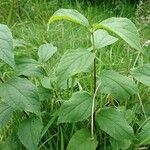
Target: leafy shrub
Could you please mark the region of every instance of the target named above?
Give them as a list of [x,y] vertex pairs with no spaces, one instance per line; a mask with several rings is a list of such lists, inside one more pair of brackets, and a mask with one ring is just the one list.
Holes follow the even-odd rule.
[[[13,53],[14,41],[10,30],[6,25],[0,24],[0,59],[12,68],[12,78],[5,75],[7,71],[1,73],[0,96],[0,128],[11,132],[6,133],[2,131],[2,138],[4,142],[3,149],[23,149],[23,145],[30,150],[40,149],[44,147],[48,149],[52,149],[83,150],[91,150],[107,148],[115,149],[132,149],[144,146],[148,147],[150,143],[150,123],[149,118],[146,113],[139,92],[138,87],[140,83],[150,86],[150,64],[143,64],[136,67],[138,61],[143,55],[143,49],[140,44],[139,35],[135,26],[128,18],[109,18],[101,22],[91,25],[85,17],[77,11],[72,9],[58,9],[50,19],[48,25],[56,21],[63,20],[67,20],[85,27],[91,36],[91,47],[87,48],[80,48],[76,50],[70,50],[63,55],[56,66],[52,75],[48,76],[44,68],[48,60],[52,58],[57,52],[57,47],[48,43],[40,46],[38,52],[38,60],[27,58],[14,59],[14,51]],[[126,76],[113,70],[102,69],[100,75],[96,68],[102,63],[99,63],[98,53],[101,53],[101,49],[118,41],[120,38],[137,51],[137,56],[130,72],[130,76]],[[142,109],[142,113],[141,120],[136,124],[135,119],[137,119],[135,107],[129,109],[123,105],[134,98],[138,98]],[[54,138],[54,141],[49,145],[46,143]],[[84,77],[85,79],[86,87],[82,86]],[[55,141],[55,136],[60,136],[59,140]],[[51,113],[51,117],[46,117]],[[66,132],[65,136],[62,134]]]

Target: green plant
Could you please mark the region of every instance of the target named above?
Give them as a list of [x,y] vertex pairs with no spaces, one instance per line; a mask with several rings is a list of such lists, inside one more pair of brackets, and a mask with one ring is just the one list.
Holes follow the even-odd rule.
[[[150,64],[143,64],[141,60],[143,56],[143,49],[140,44],[139,35],[135,26],[128,18],[109,18],[99,23],[91,25],[85,17],[77,11],[72,9],[60,9],[53,14],[49,21],[48,26],[52,23],[59,20],[67,20],[85,27],[91,38],[91,47],[87,48],[80,48],[76,50],[70,50],[64,54],[54,68],[50,77],[45,70],[46,63],[57,51],[57,47],[47,43],[40,46],[38,50],[38,60],[30,58],[18,58],[15,62],[13,50],[14,41],[9,28],[5,25],[0,24],[0,58],[6,63],[12,67],[11,74],[12,77],[7,76],[7,72],[2,72],[0,79],[0,95],[1,99],[0,108],[0,128],[6,127],[13,133],[3,133],[3,139],[8,143],[3,146],[10,146],[10,141],[17,137],[24,146],[29,150],[42,149],[59,149],[64,150],[67,146],[67,150],[87,149],[91,150],[98,149],[108,149],[109,147],[114,150],[119,149],[135,149],[141,146],[150,144],[150,134],[148,130],[150,126],[149,118],[145,112],[141,97],[138,90],[138,85],[140,82],[150,87]],[[101,61],[99,57],[101,49],[118,41],[118,39],[122,39],[132,47],[137,50],[137,56],[133,64],[133,67],[130,72],[130,77],[125,76],[115,71],[101,68]],[[128,109],[127,105],[128,101],[138,97],[142,110],[141,123],[136,124],[134,118],[136,107]],[[61,144],[50,143],[46,145],[48,141],[58,135],[60,133],[60,138],[57,142]],[[47,113],[52,114],[48,121],[46,117]],[[23,149],[22,145],[16,144],[17,148]],[[16,125],[12,132],[11,127],[12,125]],[[57,127],[57,134],[53,131]],[[68,136],[63,136],[66,131]],[[49,128],[52,130],[50,133]],[[138,64],[138,67],[134,67]],[[84,83],[86,86],[82,86]],[[55,121],[57,118],[57,124]]]

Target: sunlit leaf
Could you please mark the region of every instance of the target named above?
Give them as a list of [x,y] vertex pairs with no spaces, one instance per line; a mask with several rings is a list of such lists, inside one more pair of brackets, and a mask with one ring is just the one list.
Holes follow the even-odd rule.
[[136,50],[140,50],[141,52],[142,48],[140,42],[140,40],[137,28],[136,27],[132,21],[126,18],[121,18],[112,17],[110,18],[109,18],[99,23],[94,25],[95,30],[98,29],[104,29],[108,31],[112,32],[116,34],[120,37],[132,47],[136,49]]
[[76,10],[72,9],[60,9],[56,11],[52,16],[49,21],[49,24],[55,21],[62,20],[66,20],[82,25],[88,28],[89,28],[90,25],[89,24],[88,20],[80,13]]
[[56,54],[57,48],[58,47],[56,47],[51,44],[47,44],[49,43],[45,44],[44,44],[39,47],[38,53],[39,59],[41,62],[45,62],[51,58],[54,54],[55,52]]
[[131,71],[131,73],[135,79],[144,84],[148,86],[150,86],[150,64],[143,64],[145,65],[136,68]]
[[6,63],[10,65],[10,66],[14,68],[15,66],[14,56],[13,49],[13,40],[12,35],[10,30],[6,25],[0,24],[0,59],[1,59]]
[[107,31],[99,29],[100,30],[96,30],[94,33],[94,42],[95,48],[99,49],[112,44],[116,42],[118,39],[116,37],[109,35]]

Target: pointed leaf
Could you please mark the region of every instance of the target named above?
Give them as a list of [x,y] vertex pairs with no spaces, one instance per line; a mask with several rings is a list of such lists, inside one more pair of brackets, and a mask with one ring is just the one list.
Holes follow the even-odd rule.
[[85,72],[87,72],[87,70],[92,64],[94,60],[95,55],[92,53],[84,49],[78,49],[78,50],[68,53],[64,54],[60,61],[56,70],[56,74],[58,78],[58,83],[60,84],[65,81],[72,76],[78,73]]
[[41,132],[43,128],[43,125],[40,119],[36,118],[37,119],[33,118],[35,119],[31,119],[23,121],[20,125],[18,129],[18,136],[20,140],[25,147],[30,150],[36,150],[41,136]]
[[139,67],[136,68],[132,70],[131,74],[132,74],[134,78],[140,82],[141,82],[146,85],[149,86],[150,86],[150,64],[144,64],[143,66]]
[[6,63],[10,65],[10,66],[14,68],[15,66],[14,56],[13,49],[13,40],[12,35],[10,30],[6,25],[0,24],[0,59],[1,59]]
[[149,120],[146,125],[144,125],[141,131],[138,135],[139,145],[150,144],[150,120]]
[[96,150],[96,148],[98,144],[97,140],[94,138],[93,140],[90,136],[90,133],[88,129],[82,129],[78,131],[77,131],[73,136],[69,142],[68,147],[67,145],[67,150]]
[[109,18],[103,21],[98,24],[94,25],[95,27],[93,28],[97,29],[102,28],[100,29],[105,29],[112,32],[116,34],[129,44],[129,45],[137,50],[142,50],[142,48],[140,44],[140,40],[139,35],[137,29],[132,21],[126,18],[120,18],[122,17],[118,18],[112,17],[110,18]]
[[137,93],[138,91],[137,86],[131,79],[116,72],[111,70],[104,70],[101,75],[100,80],[99,79],[98,83],[101,82],[100,92],[108,94],[110,94],[115,98],[118,100],[124,100],[128,98],[132,95]]
[[36,60],[29,58],[21,58],[17,60],[17,65],[15,69],[16,72],[18,76],[22,75],[29,76],[42,76],[46,74],[46,72],[44,70]]
[[39,59],[41,62],[45,62],[52,57],[55,52],[56,54],[57,48],[58,47],[56,47],[51,44],[46,43],[48,44],[44,44],[39,47],[38,53]]
[[89,24],[88,20],[80,13],[76,10],[72,9],[60,9],[56,11],[50,19],[49,22],[49,24],[55,21],[62,20],[66,20],[82,25],[88,28],[89,28],[90,25]]
[[83,91],[82,92],[78,92],[74,93],[72,97],[67,101],[65,101],[61,107],[58,120],[58,123],[71,122],[76,122],[81,121],[86,119],[90,116],[91,112],[92,102],[92,98],[87,92]]
[[29,80],[21,78],[14,78],[0,85],[0,96],[4,99],[6,103],[15,109],[17,109],[32,112],[36,113],[37,112],[40,110],[39,98],[37,89]]
[[129,125],[125,119],[123,114],[117,110],[112,108],[105,108],[107,109],[103,109],[97,114],[96,118],[96,122],[97,121],[100,128],[100,129],[104,131],[112,137],[117,140],[123,140],[127,139],[128,140],[134,138],[134,135],[132,127],[130,126]]
[[96,30],[94,33],[94,40],[95,48],[99,49],[112,44],[116,42],[118,39],[108,34],[108,32],[104,30],[98,29],[100,30]]
[[0,129],[4,127],[10,119],[13,113],[13,109],[8,105],[2,102],[0,102]]

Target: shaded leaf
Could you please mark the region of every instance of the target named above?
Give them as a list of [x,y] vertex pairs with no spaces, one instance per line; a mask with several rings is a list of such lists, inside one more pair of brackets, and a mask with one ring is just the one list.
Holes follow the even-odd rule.
[[27,149],[32,150],[36,150],[41,136],[41,132],[43,128],[43,125],[40,119],[36,118],[37,119],[33,118],[35,119],[31,119],[23,121],[20,125],[18,129],[18,136],[21,142]]
[[126,140],[133,139],[134,137],[134,135],[132,127],[130,126],[129,125],[125,119],[124,115],[120,112],[115,109],[111,108],[105,108],[107,109],[103,109],[97,114],[96,118],[96,122],[97,121],[100,128],[100,129],[104,131],[112,137],[117,140]]
[[8,105],[2,102],[0,104],[0,128],[6,127],[5,126],[8,122],[12,116],[13,112],[13,109]]
[[96,150],[96,148],[98,144],[97,140],[94,138],[93,140],[90,136],[90,133],[88,129],[83,129],[79,130],[74,134],[69,142],[68,147],[67,145],[67,150]]
[[76,122],[81,121],[86,119],[90,116],[91,112],[92,102],[92,98],[87,92],[83,91],[81,92],[77,92],[73,94],[71,98],[67,101],[64,102],[60,109],[59,117],[58,119],[58,123],[71,122]]
[[94,33],[94,42],[95,48],[99,49],[112,44],[116,42],[118,39],[108,34],[108,32],[104,30],[98,29],[100,30],[96,30]]
[[101,82],[100,92],[108,94],[110,94],[115,98],[118,100],[124,100],[128,98],[132,95],[137,93],[138,91],[137,86],[131,79],[116,72],[111,70],[104,70],[101,75],[100,78],[101,79],[97,82],[99,83]]
[[131,74],[132,74],[134,78],[140,82],[141,82],[146,85],[149,86],[150,86],[150,64],[143,64],[145,65],[136,68],[132,70]]
[[138,31],[133,22],[130,20],[126,18],[116,17],[118,18],[114,17],[110,17],[112,18],[109,18],[99,23],[100,24],[95,24],[94,27],[96,29],[105,29],[112,32],[116,34],[120,37],[132,47],[136,49],[137,50],[142,50],[142,48],[140,44],[140,40],[139,36]]
[[110,142],[113,148],[113,150],[126,150],[130,147],[131,143],[131,141],[129,140],[120,140],[118,141],[112,138],[111,137]]
[[147,124],[143,126],[141,132],[137,135],[139,136],[137,136],[139,141],[139,145],[150,144],[150,120],[146,123]]
[[7,81],[7,82],[0,85],[0,95],[8,105],[9,105],[15,109],[17,109],[32,112],[36,113],[37,112],[40,110],[39,98],[37,89],[29,80],[21,78],[12,78],[11,80]]
[[0,24],[0,59],[1,59],[6,63],[10,65],[10,66],[14,68],[15,66],[14,56],[13,49],[13,40],[12,35],[10,30],[6,25]]
[[44,44],[39,47],[38,53],[39,59],[41,62],[45,62],[51,58],[54,54],[55,52],[56,54],[57,48],[58,47],[56,47],[51,44],[47,44],[49,43],[45,44]]
[[40,101],[51,100],[53,97],[53,92],[49,89],[47,89],[41,86],[38,86],[38,92]]
[[80,13],[76,10],[72,9],[60,9],[56,11],[52,16],[49,21],[49,24],[55,21],[62,20],[66,20],[82,25],[88,28],[89,28],[90,25],[89,24],[88,20]]
[[17,68],[16,66],[15,70],[18,76],[22,75],[29,76],[42,76],[46,74],[46,72],[44,70],[36,60],[29,58],[22,58],[18,59],[16,63],[17,63]]
[[64,54],[60,61],[56,70],[56,74],[58,78],[57,81],[58,79],[58,84],[60,84],[65,81],[72,76],[78,73],[85,72],[87,72],[88,69],[92,64],[94,60],[95,55],[92,53],[84,49],[78,49],[78,50],[68,53]]

